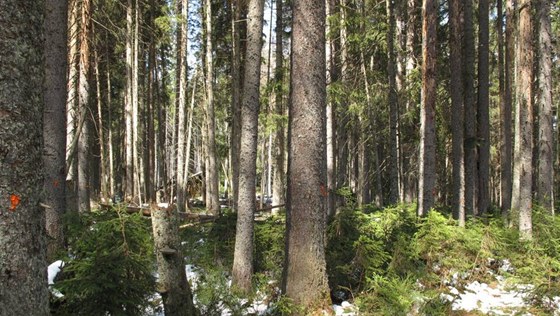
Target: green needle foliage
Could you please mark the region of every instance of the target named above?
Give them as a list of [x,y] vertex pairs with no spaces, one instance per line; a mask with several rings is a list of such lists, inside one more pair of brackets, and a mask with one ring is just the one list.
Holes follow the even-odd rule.
[[62,280],[55,283],[55,288],[64,295],[57,304],[58,308],[53,313],[60,315],[142,315],[149,304],[149,299],[155,292],[155,288],[153,244],[149,222],[138,214],[128,215],[124,207],[117,206],[108,210],[100,210],[87,214],[73,215],[69,220],[69,256],[63,260],[67,263],[63,270]]

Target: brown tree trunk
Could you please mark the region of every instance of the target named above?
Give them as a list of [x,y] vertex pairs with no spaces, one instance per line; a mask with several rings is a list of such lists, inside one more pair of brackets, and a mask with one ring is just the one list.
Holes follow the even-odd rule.
[[512,139],[512,94],[514,81],[513,79],[514,59],[515,37],[515,0],[506,0],[506,16],[505,47],[504,76],[503,99],[503,106],[501,111],[502,133],[501,164],[501,208],[502,216],[505,220],[509,215],[511,207],[512,195]]
[[327,197],[325,109],[326,100],[325,55],[325,2],[317,0],[302,1],[296,0],[293,4],[292,50],[291,69],[292,77],[291,84],[289,132],[288,180],[285,263],[282,286],[283,293],[296,304],[305,308],[304,313],[310,314],[330,305],[329,289],[326,273],[325,251],[326,241],[326,215]]
[[435,168],[436,162],[435,158],[436,150],[435,117],[436,95],[437,90],[436,81],[436,43],[437,35],[436,31],[438,0],[423,0],[423,5],[422,14],[423,18],[422,37],[422,54],[423,58],[422,71],[422,94],[420,120],[421,121],[420,134],[419,171],[418,216],[425,216],[434,205],[436,173]]
[[47,248],[47,257],[50,261],[58,251],[63,250],[65,244],[62,217],[66,210],[65,180],[66,128],[66,101],[67,93],[66,89],[67,53],[67,22],[68,4],[67,0],[48,0],[45,5],[50,9],[45,11],[44,29],[45,43],[50,43],[45,48],[45,95],[43,115],[43,130],[44,142],[43,146],[44,184],[44,203],[49,206],[45,211],[46,216]]
[[518,72],[516,78],[516,95],[517,103],[514,154],[513,178],[512,210],[519,213],[519,228],[522,239],[532,239],[532,162],[533,140],[533,91],[532,87],[533,73],[533,46],[532,9],[531,0],[521,0],[519,4],[519,36],[516,55],[517,67]]
[[240,37],[240,30],[239,21],[241,18],[241,9],[239,1],[232,1],[231,7],[233,12],[232,25],[232,80],[231,84],[232,96],[232,125],[231,148],[232,180],[233,210],[237,211],[239,172],[239,156],[241,133],[241,74],[240,76],[241,66]]
[[237,216],[236,235],[232,276],[233,285],[247,294],[252,288],[253,262],[253,248],[254,214],[256,210],[255,191],[257,147],[258,128],[260,72],[261,58],[264,2],[259,0],[251,0],[248,4],[247,35],[247,47],[246,51],[244,80],[241,107],[241,129],[239,183],[239,189]]
[[189,158],[185,156],[186,139],[185,126],[187,102],[187,71],[188,67],[187,62],[187,51],[188,47],[187,43],[188,33],[188,0],[182,0],[180,5],[181,9],[181,16],[180,31],[178,32],[179,54],[180,58],[178,67],[179,69],[179,89],[178,104],[177,145],[177,170],[176,174],[177,194],[177,200],[178,210],[181,212],[185,211],[186,207],[187,191],[185,179],[186,162]]
[[387,49],[388,51],[387,68],[389,87],[388,92],[390,133],[389,142],[389,195],[388,204],[396,204],[399,200],[399,182],[398,159],[398,118],[399,116],[397,86],[397,73],[396,62],[395,43],[394,45],[396,23],[394,5],[392,0],[386,0],[386,9],[389,29],[387,35]]
[[[336,126],[335,122],[336,114],[336,106],[335,101],[331,98],[327,99],[326,113],[326,125],[327,177],[328,196],[327,213],[329,218],[335,215],[336,211],[335,191],[336,187]],[[335,35],[330,32],[335,26],[333,22],[328,19],[335,14],[336,6],[334,0],[326,0],[326,32],[327,36],[326,51],[326,74],[327,86],[337,81],[336,56]]]
[[489,105],[489,5],[488,0],[479,0],[479,7],[478,11],[479,23],[479,29],[478,36],[479,38],[478,51],[478,124],[477,129],[479,146],[478,151],[478,209],[480,215],[484,215],[488,212],[490,205],[490,194],[489,190],[490,172],[490,128]]
[[452,206],[454,219],[458,220],[460,226],[465,226],[465,193],[464,164],[464,118],[462,56],[462,41],[461,37],[462,33],[462,0],[450,0],[450,39],[449,43],[450,51],[451,82],[450,82],[452,106],[451,112],[452,118],[452,175]]
[[465,156],[464,160],[465,166],[465,210],[468,215],[477,215],[476,203],[477,199],[476,197],[478,184],[477,177],[477,147],[476,118],[475,89],[474,85],[475,75],[475,50],[473,18],[473,0],[465,0],[464,7],[463,68],[464,76],[464,99],[465,117],[464,148]]
[[539,54],[538,59],[537,77],[538,81],[537,104],[539,114],[538,149],[538,164],[537,201],[554,215],[553,185],[554,181],[553,154],[553,132],[552,121],[553,117],[552,106],[552,60],[551,56],[552,48],[551,40],[550,1],[546,0],[537,0],[538,50]]
[[[42,157],[43,143],[42,129],[43,101],[43,90],[45,66],[44,61],[43,18],[45,9],[50,10],[56,9],[56,2],[48,1],[48,9],[43,1],[26,2],[7,0],[0,2],[0,71],[2,78],[0,82],[0,154],[0,223],[0,315],[49,315],[49,296],[47,288],[45,222],[44,210],[40,206],[42,192],[44,185]],[[48,14],[47,25],[51,26],[55,23],[64,23],[64,20],[52,21],[53,16]],[[60,31],[51,35],[59,37]],[[47,43],[52,47],[53,43]]]

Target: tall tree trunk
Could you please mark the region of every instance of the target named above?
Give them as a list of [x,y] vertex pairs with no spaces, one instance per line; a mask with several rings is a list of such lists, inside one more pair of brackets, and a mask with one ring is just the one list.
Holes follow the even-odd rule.
[[207,176],[206,181],[207,190],[206,205],[208,211],[213,214],[217,214],[220,212],[219,197],[219,178],[215,138],[215,123],[213,81],[214,83],[213,66],[212,24],[212,19],[211,0],[205,0],[205,7],[206,47],[206,118],[207,140],[207,159],[206,172]]
[[179,87],[178,106],[177,151],[177,176],[176,180],[177,188],[177,202],[179,212],[184,212],[186,208],[187,192],[186,184],[184,175],[188,159],[185,155],[185,141],[186,135],[185,130],[187,87],[187,51],[188,47],[187,43],[188,33],[188,0],[181,0],[180,4],[181,12],[181,17],[180,30],[178,33],[179,54],[180,58],[178,68],[179,66]]
[[[327,213],[329,218],[333,217],[336,212],[336,203],[335,199],[336,181],[336,126],[335,122],[336,114],[336,105],[334,99],[328,97],[326,109],[326,125],[327,177],[328,198],[327,205]],[[336,6],[334,0],[326,0],[326,33],[327,37],[326,50],[326,73],[327,87],[337,80],[336,57],[335,39],[335,35],[331,34],[333,27],[336,28],[330,17],[334,16]],[[277,22],[279,12],[277,6]],[[278,53],[278,45],[277,47],[277,55]],[[278,35],[278,26],[277,33]]]
[[465,118],[464,148],[465,156],[464,160],[465,166],[465,210],[468,215],[477,215],[476,203],[477,183],[477,149],[476,118],[475,89],[474,85],[475,75],[475,48],[473,18],[473,0],[465,0],[464,5],[463,67],[464,77],[464,96]]
[[490,128],[489,105],[489,5],[488,0],[479,0],[479,4],[478,17],[479,21],[478,70],[478,124],[477,128],[479,148],[478,153],[478,209],[480,214],[484,215],[488,212],[490,205],[490,194],[489,190],[490,172]]
[[553,188],[554,179],[553,156],[552,99],[552,60],[551,56],[552,48],[551,40],[550,1],[544,0],[537,0],[538,50],[539,54],[538,58],[537,79],[538,77],[537,105],[539,114],[538,149],[538,166],[537,199],[540,204],[552,213],[554,213]]
[[[157,183],[155,178],[156,172],[155,160],[156,162],[155,144],[156,136],[154,123],[155,117],[156,91],[157,83],[155,74],[157,70],[156,65],[155,38],[153,32],[150,32],[149,39],[148,57],[147,100],[147,132],[147,144],[146,148],[147,154],[146,164],[147,170],[145,177],[146,192],[147,196],[146,198],[148,202],[156,202],[156,196],[155,187]],[[149,24],[152,29],[155,23],[155,0],[150,0],[150,11]]]
[[506,0],[506,16],[505,47],[504,76],[503,99],[503,105],[501,113],[502,131],[501,169],[501,207],[502,217],[506,220],[510,212],[512,197],[512,139],[512,107],[513,99],[512,94],[514,82],[513,76],[514,62],[515,38],[515,7],[516,0]]
[[260,73],[262,41],[261,37],[263,24],[264,1],[258,0],[252,0],[248,3],[247,42],[244,79],[241,108],[241,130],[238,210],[232,278],[233,284],[242,291],[248,293],[252,288],[251,283],[253,271],[253,241],[255,202],[255,187],[258,129],[259,97]]
[[[99,71],[100,58],[98,52],[98,48],[95,44],[93,47],[93,67],[95,78],[96,93],[97,117],[97,123],[98,138],[96,144],[99,148],[99,154],[100,170],[99,174],[100,178],[100,186],[99,196],[102,201],[107,201],[109,197],[109,192],[108,166],[108,162],[106,150],[105,127],[106,121],[103,115],[103,102],[105,99],[101,87],[102,87],[100,69]],[[92,25],[92,38],[96,35],[94,27]],[[109,122],[108,127],[112,126]]]
[[421,121],[420,134],[419,171],[419,179],[418,216],[425,216],[434,205],[436,173],[435,168],[436,163],[435,156],[436,152],[435,117],[436,95],[436,63],[437,59],[436,52],[436,43],[437,35],[436,31],[438,0],[423,0],[422,17],[423,15],[422,40],[422,54],[423,58],[422,69],[422,94],[420,120]]
[[516,55],[517,67],[518,72],[516,78],[516,96],[517,102],[514,154],[513,179],[512,210],[519,213],[519,228],[522,239],[532,239],[532,161],[533,139],[533,90],[532,86],[533,74],[533,48],[532,9],[531,0],[521,0],[519,4],[519,36]]
[[127,0],[126,17],[126,24],[127,28],[126,37],[126,81],[125,104],[125,109],[124,113],[125,119],[125,141],[124,145],[125,149],[125,179],[124,183],[125,191],[125,201],[132,201],[134,194],[134,167],[133,144],[134,140],[133,135],[133,88],[132,90],[133,82],[132,70],[133,64],[133,7],[132,0]]
[[140,16],[139,1],[135,0],[134,7],[133,37],[132,60],[132,120],[133,140],[132,145],[133,153],[134,191],[134,202],[141,206],[142,202],[142,187],[141,183],[142,179],[141,174],[141,169],[140,146],[141,146],[140,142],[139,131],[140,127],[139,122],[139,111],[140,107],[139,100],[139,38],[139,32]]
[[241,133],[241,77],[240,71],[241,71],[240,33],[240,27],[238,24],[241,17],[241,12],[240,1],[232,1],[231,7],[233,12],[232,25],[232,79],[231,83],[232,99],[231,109],[232,115],[231,157],[232,171],[232,183],[233,207],[234,211],[237,211],[239,173],[239,156]]
[[[341,102],[339,105],[340,109],[338,117],[335,119],[336,123],[336,150],[337,154],[336,161],[337,174],[336,189],[339,189],[348,185],[349,185],[347,172],[348,173],[349,158],[348,129],[348,120],[347,102]],[[346,0],[340,0],[340,66],[341,83],[344,89],[349,79],[348,78],[348,48],[347,19],[347,5]],[[338,196],[337,206],[343,203],[343,198]]]
[[326,273],[325,251],[326,241],[326,210],[327,202],[326,151],[325,106],[326,102],[325,33],[325,2],[317,0],[302,1],[296,0],[293,4],[292,48],[291,71],[292,75],[290,104],[289,131],[288,178],[285,263],[282,286],[283,293],[295,303],[310,312],[319,312],[313,309],[330,306],[329,288]]
[[[0,161],[0,258],[1,265],[0,274],[0,315],[49,315],[49,299],[46,278],[46,262],[45,217],[40,205],[44,183],[42,157],[43,143],[42,130],[44,69],[43,17],[46,8],[43,1],[26,2],[8,0],[0,2],[0,71],[2,78],[0,82],[0,151],[2,157]],[[53,16],[48,14],[47,25],[51,26],[55,23],[64,23],[64,20],[52,21]],[[55,2],[47,2],[49,11],[60,7]],[[60,31],[52,36],[60,37]],[[47,43],[52,47],[53,43]]]
[[[283,35],[284,31],[283,12],[283,0],[276,0],[276,20],[275,33],[276,37],[275,56],[275,75],[274,82],[275,84],[274,94],[275,114],[282,118],[285,114],[285,106],[283,100],[284,69],[283,62],[284,58],[283,53]],[[285,127],[284,118],[277,120],[277,127],[275,137],[274,168],[273,191],[273,205],[280,205],[285,204],[286,181],[285,159],[286,152]],[[276,208],[273,212],[277,212]]]
[[454,219],[458,220],[460,226],[465,226],[465,189],[464,166],[464,114],[463,83],[462,60],[462,52],[461,48],[462,44],[462,0],[450,0],[450,39],[449,43],[450,51],[450,59],[451,75],[450,82],[452,106],[451,112],[452,118],[452,183],[452,206]]
[[198,314],[193,303],[193,297],[185,271],[185,266],[183,256],[180,250],[181,247],[179,235],[179,219],[177,209],[173,206],[167,209],[152,209],[151,214],[153,233],[158,269],[158,292],[161,293],[166,316],[192,316]]
[[80,212],[87,212],[91,211],[90,204],[90,148],[89,140],[90,136],[89,115],[90,87],[90,49],[89,44],[91,28],[91,2],[88,0],[83,0],[81,4],[81,19],[80,42],[79,73],[79,84],[78,107],[79,112],[86,116],[78,138],[78,155],[77,159],[78,165],[78,208]]
[[44,142],[43,146],[44,184],[44,203],[50,207],[45,208],[47,241],[47,259],[52,260],[57,252],[64,249],[65,242],[64,237],[64,228],[62,217],[66,210],[65,180],[66,126],[66,101],[67,93],[66,89],[67,53],[67,24],[68,4],[67,0],[47,0],[46,7],[50,9],[45,11],[44,25],[45,47],[45,75],[43,121],[43,130]]
[[389,123],[390,127],[389,150],[389,181],[390,187],[388,204],[396,204],[399,200],[399,182],[398,159],[398,120],[398,106],[397,83],[396,81],[397,75],[395,45],[395,33],[396,23],[394,5],[392,0],[386,0],[386,9],[389,29],[387,33],[387,41],[388,59],[387,68],[389,87],[388,95],[389,109]]

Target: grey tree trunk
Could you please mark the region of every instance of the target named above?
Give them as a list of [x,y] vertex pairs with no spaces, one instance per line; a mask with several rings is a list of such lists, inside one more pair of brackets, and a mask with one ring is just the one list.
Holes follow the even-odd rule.
[[[348,103],[343,101],[338,106],[340,110],[334,113],[341,113],[335,118],[336,126],[336,150],[337,154],[336,161],[337,174],[336,185],[336,189],[339,189],[349,185],[348,169],[349,167],[349,135],[348,128],[349,115],[347,112]],[[348,81],[348,54],[347,9],[347,4],[346,0],[340,0],[340,69],[341,83],[344,88]],[[342,197],[337,196],[336,206],[339,206],[345,202]]]
[[179,212],[184,212],[186,208],[187,190],[184,176],[188,159],[185,155],[186,141],[185,125],[186,118],[187,78],[187,51],[188,47],[187,43],[188,33],[188,0],[183,0],[180,2],[181,14],[180,30],[177,36],[177,41],[179,45],[179,79],[178,114],[177,135],[177,176],[176,180],[177,188],[177,202]]
[[452,106],[451,112],[452,118],[452,164],[453,168],[452,175],[452,206],[454,219],[458,220],[460,226],[465,226],[465,192],[464,163],[464,114],[463,83],[462,60],[462,14],[462,0],[450,0],[450,39],[449,43],[450,51],[451,82],[450,82]]
[[395,204],[400,200],[399,196],[398,145],[398,119],[399,115],[397,87],[397,64],[395,48],[395,31],[396,27],[395,10],[394,5],[392,0],[386,0],[386,9],[389,29],[387,33],[387,47],[388,53],[387,68],[389,87],[388,93],[390,134],[389,143],[389,195],[388,204]]
[[479,38],[478,49],[478,124],[477,128],[479,148],[478,149],[478,210],[480,215],[484,215],[488,212],[490,205],[490,194],[489,190],[490,176],[490,128],[489,105],[489,5],[488,0],[479,0],[478,18],[479,22],[479,29],[478,36]]
[[241,131],[239,177],[239,189],[237,216],[236,235],[232,276],[233,285],[243,292],[248,293],[252,287],[251,283],[253,272],[253,246],[254,214],[256,209],[255,192],[256,166],[257,150],[260,76],[264,1],[259,0],[251,0],[248,4],[247,35],[247,42],[244,79],[241,108]]
[[126,39],[126,72],[125,107],[124,111],[125,121],[125,140],[124,144],[125,150],[125,179],[124,183],[125,195],[125,201],[131,201],[134,195],[134,167],[133,144],[134,140],[133,135],[133,82],[132,70],[133,64],[133,44],[132,40],[133,36],[133,7],[132,0],[127,0],[126,17],[127,34]]
[[[81,4],[80,52],[79,61],[79,74],[78,113],[89,113],[90,89],[90,49],[89,45],[91,30],[91,2],[88,0],[83,0]],[[91,209],[90,204],[90,143],[89,145],[90,131],[89,126],[90,116],[85,114],[84,122],[78,137],[78,155],[77,159],[78,165],[78,208],[79,212],[90,212]]]
[[215,123],[213,81],[214,83],[213,66],[212,29],[212,19],[211,0],[205,0],[205,8],[206,50],[206,118],[207,140],[207,163],[206,167],[207,173],[206,184],[207,188],[206,207],[211,214],[217,214],[220,212],[219,197],[219,178],[215,138]]
[[325,258],[326,234],[326,216],[327,196],[325,106],[326,102],[325,33],[325,2],[318,0],[295,0],[293,4],[293,18],[291,56],[291,75],[289,130],[288,179],[285,264],[283,274],[282,291],[286,296],[305,309],[304,313],[312,314],[325,306],[330,306],[330,300]]
[[537,77],[538,81],[537,104],[539,116],[538,147],[538,166],[537,199],[539,203],[554,215],[553,185],[554,181],[553,155],[552,98],[552,60],[551,56],[552,48],[551,40],[550,1],[540,0],[537,3],[538,45],[538,50],[539,54],[538,59]]
[[75,142],[77,131],[78,122],[77,113],[78,90],[79,46],[79,5],[77,0],[70,0],[68,10],[68,66],[67,89],[66,114],[66,123],[67,127],[66,134],[67,139],[66,144],[66,204],[68,209],[75,211],[77,210],[77,165],[75,161]]
[[154,240],[158,269],[158,291],[162,297],[166,316],[191,316],[199,314],[193,305],[193,299],[189,283],[186,275],[183,255],[180,250],[179,225],[179,219],[177,209],[172,206],[166,210],[152,208],[151,213]]
[[240,28],[238,24],[241,17],[241,12],[240,2],[232,1],[232,9],[233,13],[232,26],[232,83],[232,105],[232,125],[231,148],[232,180],[233,210],[237,211],[239,173],[239,154],[241,134],[241,73]]
[[422,55],[423,59],[422,68],[422,90],[420,119],[421,123],[420,130],[419,171],[419,185],[418,208],[417,212],[419,216],[425,216],[434,205],[435,195],[435,187],[436,175],[435,168],[436,162],[435,158],[436,150],[435,143],[436,139],[435,128],[436,84],[436,64],[437,60],[436,51],[436,43],[437,35],[436,31],[438,0],[423,0],[422,17],[423,17],[422,38]]
[[512,210],[519,213],[519,222],[520,238],[525,239],[532,239],[532,161],[533,139],[533,48],[532,9],[531,0],[521,0],[519,4],[519,38],[517,42],[517,50],[516,54],[517,68],[518,72],[516,78],[516,97],[517,101],[516,122],[514,145]]
[[[44,61],[43,18],[46,7],[43,1],[25,2],[10,0],[0,2],[0,102],[0,194],[0,288],[0,315],[49,315],[46,264],[45,216],[44,211],[39,205],[44,185],[42,157],[43,143],[43,91],[45,65]],[[55,3],[49,2],[49,9],[55,9]],[[53,16],[49,15],[48,25],[56,21],[50,20]]]
[[[327,213],[329,218],[335,215],[336,211],[335,191],[336,187],[336,126],[335,122],[336,114],[336,107],[335,100],[328,99],[326,109],[326,138],[327,164],[327,186],[328,190]],[[335,14],[335,0],[326,0],[326,32],[327,36],[326,51],[326,74],[327,86],[328,86],[337,80],[336,61],[336,51],[334,35],[330,34],[333,27],[333,22],[329,22],[329,18]]]
[[473,0],[465,0],[464,7],[463,67],[464,77],[464,98],[465,118],[464,148],[465,156],[464,160],[465,166],[465,210],[468,215],[477,215],[476,202],[476,196],[478,183],[477,180],[477,148],[476,117],[475,88],[474,84],[475,76],[475,46],[473,19]]
[[[275,66],[275,109],[276,114],[280,116],[285,115],[285,106],[283,100],[283,93],[284,75],[283,62],[284,58],[283,53],[283,34],[284,30],[283,15],[283,0],[276,0],[276,29]],[[285,204],[286,186],[286,177],[285,160],[286,153],[285,126],[284,119],[278,121],[275,139],[275,163],[273,186],[273,205],[280,205]]]
[[501,112],[502,132],[501,167],[501,207],[502,217],[506,220],[510,213],[512,197],[512,139],[512,99],[513,101],[512,93],[514,81],[513,79],[514,57],[515,37],[514,33],[515,29],[515,0],[506,0],[506,18],[505,51],[504,72],[503,105]]
[[47,256],[49,260],[53,259],[56,252],[64,249],[65,242],[64,237],[64,228],[62,217],[66,210],[65,180],[66,156],[66,101],[67,93],[66,89],[67,63],[67,24],[68,4],[67,0],[48,0],[45,5],[50,9],[45,11],[44,29],[45,43],[50,43],[45,48],[45,75],[43,121],[43,133],[44,137],[43,152],[43,161],[45,178],[44,183],[44,203],[49,207],[45,209],[47,240]]

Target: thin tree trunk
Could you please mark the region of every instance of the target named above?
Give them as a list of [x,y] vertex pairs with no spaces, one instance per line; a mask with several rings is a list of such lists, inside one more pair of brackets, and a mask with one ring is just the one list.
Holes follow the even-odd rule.
[[326,151],[325,106],[326,102],[325,33],[325,2],[317,0],[304,1],[294,0],[293,5],[292,47],[291,71],[292,75],[290,104],[289,129],[288,183],[286,233],[286,253],[282,287],[283,293],[297,305],[305,309],[303,313],[311,314],[321,313],[315,309],[330,305],[330,300],[325,258],[326,234],[327,179],[326,174]]
[[387,43],[388,57],[387,68],[389,87],[388,95],[389,109],[389,123],[390,127],[389,150],[389,181],[390,187],[388,204],[396,204],[399,200],[399,187],[398,156],[398,143],[397,139],[398,123],[398,111],[397,79],[395,46],[394,44],[396,23],[394,9],[394,5],[392,0],[386,0],[386,9],[389,29],[387,35]]
[[475,50],[473,18],[473,0],[465,0],[464,5],[464,28],[463,59],[464,85],[465,131],[464,135],[465,139],[464,148],[465,156],[464,160],[465,166],[465,210],[468,215],[477,215],[476,203],[477,183],[477,147],[476,118],[475,89],[474,85],[475,75]]
[[[185,187],[188,184],[191,148],[193,130],[194,110],[196,92],[197,80],[198,79],[197,74],[197,70],[196,68],[192,78],[192,89],[191,102],[188,115],[187,122],[187,136],[186,140],[185,161],[185,167],[183,183],[185,183]],[[188,208],[188,197],[186,197],[185,202],[186,208]]]
[[423,18],[422,39],[422,54],[423,58],[422,71],[422,94],[420,120],[421,121],[420,134],[419,171],[419,177],[418,216],[425,216],[434,205],[435,193],[435,180],[436,175],[435,168],[436,163],[435,159],[436,149],[435,143],[436,139],[435,130],[436,82],[436,41],[437,35],[436,31],[438,0],[423,0],[423,5],[422,14]]
[[506,221],[511,210],[512,192],[512,135],[512,94],[514,81],[513,78],[514,60],[515,38],[515,0],[506,0],[506,19],[505,50],[504,75],[503,108],[501,112],[502,132],[501,170],[501,208],[502,216]]
[[452,203],[454,219],[458,220],[460,226],[465,226],[465,189],[464,166],[464,114],[463,83],[461,37],[463,28],[462,25],[462,0],[450,0],[450,40],[449,44],[450,50],[450,58],[451,76],[450,83],[452,106],[451,112],[452,118],[452,175]]
[[238,209],[232,278],[233,285],[248,294],[252,287],[251,283],[253,272],[253,247],[254,215],[256,210],[255,199],[255,187],[256,169],[258,126],[260,73],[262,41],[261,37],[263,26],[264,0],[251,0],[248,4],[247,35],[247,44],[244,79],[241,108],[241,130]]
[[206,118],[207,140],[207,159],[206,172],[207,176],[206,181],[207,189],[206,206],[208,211],[212,214],[217,214],[220,212],[219,197],[219,177],[215,138],[215,129],[214,97],[213,84],[214,80],[213,69],[213,56],[212,33],[212,19],[211,0],[205,0],[205,5],[206,47]]
[[533,46],[532,48],[533,35],[531,11],[532,7],[531,0],[521,0],[519,4],[519,37],[516,56],[518,72],[516,78],[516,83],[517,91],[516,95],[517,103],[514,154],[513,179],[512,210],[519,213],[519,228],[522,239],[532,239],[532,162],[533,140],[533,91],[532,87],[533,71]]
[[99,149],[100,173],[100,197],[102,201],[107,201],[109,198],[109,193],[108,164],[106,150],[105,127],[103,113],[103,100],[105,99],[102,93],[101,86],[101,78],[99,69],[100,59],[96,45],[93,46],[94,54],[93,60],[94,66],[93,64],[96,86],[96,102],[98,115],[97,116],[98,143]]
[[134,167],[133,144],[134,140],[133,135],[133,82],[132,70],[133,66],[133,7],[132,0],[127,0],[126,19],[127,32],[126,41],[126,82],[125,105],[125,109],[124,113],[125,119],[125,172],[125,179],[124,183],[125,191],[125,201],[129,202],[133,199],[134,193]]
[[490,128],[489,105],[489,5],[488,0],[479,0],[479,7],[478,11],[479,27],[478,38],[479,36],[478,53],[478,124],[477,128],[479,148],[478,151],[478,210],[480,215],[485,215],[489,211],[490,203],[489,183],[490,173]]
[[[336,149],[337,155],[336,162],[337,174],[336,189],[342,188],[350,184],[348,181],[349,149],[348,136],[348,123],[347,102],[341,102],[339,105],[340,108],[339,115],[336,119]],[[346,24],[347,22],[347,5],[346,0],[340,0],[340,45],[341,83],[344,87],[348,82],[348,37]],[[343,204],[344,201],[342,197],[338,196],[337,206]]]
[[[49,294],[47,288],[45,222],[44,210],[39,207],[44,186],[42,157],[43,143],[42,126],[43,106],[44,62],[43,17],[45,10],[54,10],[57,1],[48,1],[49,8],[45,8],[45,2],[39,1],[25,2],[10,0],[0,2],[0,73],[2,77],[0,81],[0,152],[2,156],[0,160],[0,263],[0,315],[49,315]],[[64,20],[53,21],[49,13],[47,23],[64,23]],[[60,36],[59,32],[53,36]],[[53,43],[47,43],[52,47]]]
[[537,70],[538,86],[537,105],[539,114],[538,149],[538,165],[537,200],[547,210],[554,214],[553,186],[554,182],[553,154],[552,99],[552,60],[551,56],[552,48],[551,40],[550,1],[546,0],[537,0],[538,46],[538,66]]
[[241,17],[241,10],[240,3],[233,0],[231,6],[233,11],[232,26],[232,79],[231,83],[232,97],[232,125],[231,148],[232,180],[233,210],[237,211],[239,172],[239,157],[241,130],[241,91],[240,79],[241,64],[240,41],[240,28],[238,24]]
[[188,47],[187,43],[188,33],[188,0],[181,0],[181,16],[180,31],[178,32],[179,54],[180,58],[178,68],[179,66],[179,84],[178,109],[177,156],[177,176],[176,180],[177,186],[177,202],[179,212],[185,212],[187,202],[186,201],[187,189],[185,179],[186,162],[188,158],[185,154],[185,149],[186,145],[185,140],[186,137],[185,130],[187,87],[187,51]]
[[63,215],[66,210],[65,175],[66,131],[66,103],[67,93],[66,89],[67,63],[67,24],[68,4],[67,0],[48,0],[45,5],[50,9],[45,11],[44,23],[45,33],[45,43],[50,43],[45,48],[45,74],[43,122],[43,132],[44,142],[43,146],[44,184],[44,203],[50,207],[45,208],[47,241],[47,259],[54,259],[56,253],[64,249],[65,242],[64,237],[64,226],[62,220]]
[[78,140],[77,163],[78,161],[78,210],[83,213],[91,211],[90,204],[90,160],[90,128],[89,124],[90,118],[89,112],[90,90],[90,50],[89,45],[91,26],[91,2],[88,0],[83,0],[81,4],[81,20],[80,43],[79,72],[79,83],[78,108],[80,113],[85,113],[85,117],[84,124],[79,135]]
[[[328,97],[326,111],[326,125],[327,177],[328,198],[327,205],[327,216],[332,219],[336,212],[335,196],[336,182],[336,137],[335,133],[336,127],[335,123],[336,111],[335,100]],[[337,80],[336,64],[335,59],[335,36],[330,33],[333,27],[329,22],[329,18],[335,15],[335,0],[326,0],[326,33],[328,37],[326,45],[326,78],[328,86]],[[277,9],[277,24],[279,16],[281,19],[281,10]],[[277,47],[277,59],[279,54],[283,52]],[[278,33],[278,25],[277,27],[277,35]],[[273,205],[279,205],[275,203]],[[281,2],[281,0],[276,1]]]

